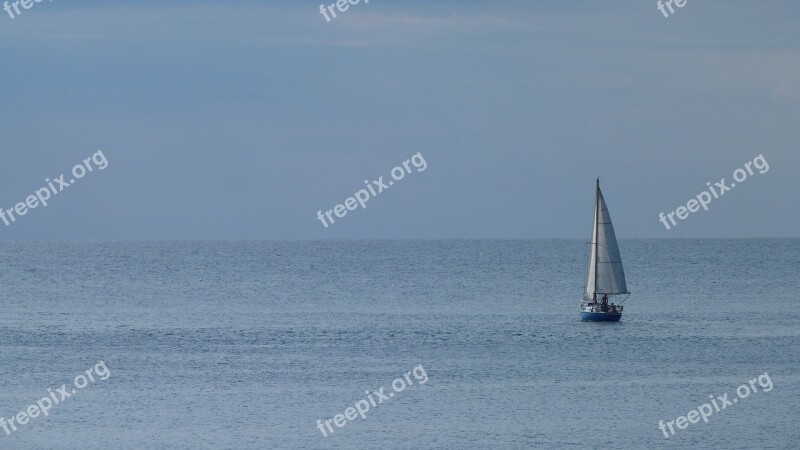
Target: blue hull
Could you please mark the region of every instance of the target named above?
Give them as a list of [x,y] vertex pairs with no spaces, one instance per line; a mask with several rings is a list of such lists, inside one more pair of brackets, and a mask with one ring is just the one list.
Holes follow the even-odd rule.
[[592,312],[581,312],[581,319],[584,321],[594,321],[617,322],[621,320],[622,314],[620,313],[614,313]]

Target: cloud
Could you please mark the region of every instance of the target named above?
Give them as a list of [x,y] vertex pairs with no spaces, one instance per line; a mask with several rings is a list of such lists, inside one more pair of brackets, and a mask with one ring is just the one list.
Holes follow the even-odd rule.
[[507,31],[515,29],[524,29],[526,22],[501,16],[483,15],[474,15],[470,16],[457,14],[443,16],[402,13],[390,13],[368,12],[360,14],[354,14],[343,22],[345,26],[352,29],[378,30],[384,30],[388,28],[403,29],[410,31],[439,32],[467,32],[485,30],[502,30]]

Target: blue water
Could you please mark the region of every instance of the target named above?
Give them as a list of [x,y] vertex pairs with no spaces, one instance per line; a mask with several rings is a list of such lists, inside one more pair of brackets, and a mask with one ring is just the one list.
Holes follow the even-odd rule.
[[[103,360],[112,374],[106,381],[98,380],[8,435],[0,429],[0,448],[358,448],[797,448],[800,443],[800,307],[800,240],[622,240],[620,244],[631,296],[620,324],[580,323],[578,307],[586,267],[586,243],[576,240],[78,243],[1,243],[0,416],[9,418]],[[758,392],[667,439],[658,428],[659,420],[671,420],[767,371],[775,388]],[[325,438],[317,427],[317,419],[330,419],[353,404],[421,364],[429,381],[408,388]]]

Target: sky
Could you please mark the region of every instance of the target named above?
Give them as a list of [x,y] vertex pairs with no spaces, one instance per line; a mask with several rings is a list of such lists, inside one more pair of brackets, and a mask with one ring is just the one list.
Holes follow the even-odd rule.
[[[94,170],[7,226],[0,221],[0,240],[47,240],[573,238],[589,239],[596,179],[598,175],[619,238],[800,237],[800,148],[800,1],[691,0],[666,18],[652,1],[423,1],[377,0],[356,4],[327,23],[313,1],[57,1],[37,3],[14,18],[0,10],[0,208],[10,210],[63,173],[69,181],[73,167],[101,150],[109,166]],[[724,177],[729,185],[733,172],[760,155],[769,163],[769,171],[755,174],[667,230],[658,217],[678,208]],[[427,169],[410,173],[360,206],[325,227],[316,212],[332,210],[375,179],[391,180],[390,171],[419,152]]]

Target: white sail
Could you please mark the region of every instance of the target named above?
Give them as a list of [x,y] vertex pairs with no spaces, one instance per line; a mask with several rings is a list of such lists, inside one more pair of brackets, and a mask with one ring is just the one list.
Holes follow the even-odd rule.
[[592,233],[589,267],[584,295],[584,300],[591,300],[595,294],[602,295],[628,294],[621,257],[609,212],[597,181],[595,209]]

